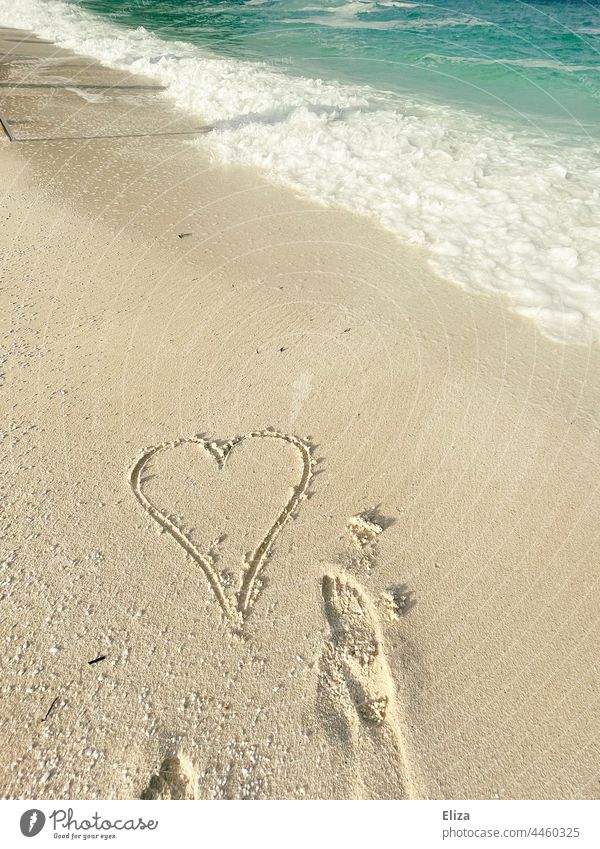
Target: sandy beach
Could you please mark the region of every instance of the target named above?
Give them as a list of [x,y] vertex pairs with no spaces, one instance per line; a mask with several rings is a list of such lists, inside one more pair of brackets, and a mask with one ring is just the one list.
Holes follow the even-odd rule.
[[211,127],[174,108],[153,79],[118,72],[17,30],[0,29],[0,109],[8,131],[0,130],[1,248],[0,370],[2,507],[0,513],[1,642],[0,791],[4,798],[56,799],[219,798],[599,798],[600,721],[598,712],[600,355],[598,346],[562,345],[544,337],[534,323],[511,313],[502,298],[469,293],[434,275],[423,253],[361,217],[313,204],[241,167],[220,164],[197,142]]

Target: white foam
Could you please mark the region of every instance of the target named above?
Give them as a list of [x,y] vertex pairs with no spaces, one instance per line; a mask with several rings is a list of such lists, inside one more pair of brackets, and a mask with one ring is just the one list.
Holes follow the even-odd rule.
[[422,18],[405,21],[399,20],[379,21],[370,19],[369,15],[373,12],[379,12],[383,8],[392,6],[410,8],[416,5],[430,5],[393,2],[377,2],[377,0],[350,0],[338,6],[306,6],[299,10],[303,12],[317,12],[318,16],[306,17],[300,19],[282,19],[281,23],[306,23],[342,29],[416,30],[425,30],[452,27],[488,27],[493,25],[481,19],[464,15],[435,19]]
[[426,247],[435,270],[459,284],[475,291],[506,294],[516,312],[532,318],[545,333],[556,339],[586,344],[600,339],[600,165],[596,152],[590,146],[560,146],[549,139],[521,135],[457,110],[409,103],[365,87],[342,86],[276,72],[265,65],[209,57],[191,45],[164,42],[143,30],[122,30],[60,0],[7,0],[0,0],[0,23],[23,28],[116,67],[146,73],[161,81],[180,107],[198,113],[216,128],[200,141],[224,160],[258,167],[274,181],[285,184],[318,201],[369,216],[404,239]]
[[102,93],[82,90],[74,86],[67,86],[66,90],[71,92],[75,94],[84,100],[89,103],[98,103],[105,102],[106,98]]

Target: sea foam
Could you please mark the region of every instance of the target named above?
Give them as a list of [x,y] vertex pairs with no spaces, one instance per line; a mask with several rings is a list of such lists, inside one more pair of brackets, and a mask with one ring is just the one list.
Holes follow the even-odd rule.
[[292,75],[262,64],[215,57],[187,43],[164,41],[143,29],[126,30],[96,17],[63,0],[0,0],[0,24],[32,30],[62,46],[95,58],[108,65],[150,75],[165,85],[178,107],[198,114],[215,129],[197,141],[223,160],[258,167],[273,181],[285,185],[315,200],[370,217],[405,240],[426,247],[431,264],[439,274],[470,290],[506,295],[514,311],[535,321],[541,330],[553,339],[585,344],[600,340],[600,163],[592,141],[581,132],[581,142],[516,131],[473,114],[448,107],[415,102],[364,86],[352,86]]

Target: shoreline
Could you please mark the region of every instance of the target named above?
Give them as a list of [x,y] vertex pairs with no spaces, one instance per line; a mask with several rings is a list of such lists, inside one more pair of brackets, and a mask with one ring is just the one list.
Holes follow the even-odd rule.
[[466,291],[489,293],[509,299],[512,311],[532,320],[548,338],[586,346],[600,341],[600,301],[596,267],[600,266],[600,232],[594,212],[600,185],[593,146],[574,136],[570,144],[561,130],[534,123],[520,131],[482,110],[479,114],[450,102],[438,104],[365,86],[284,73],[268,65],[204,52],[187,41],[171,44],[143,28],[135,30],[57,0],[51,12],[42,0],[29,0],[22,11],[4,7],[4,17],[68,48],[85,53],[121,73],[149,74],[146,81],[164,87],[165,98],[192,121],[202,116],[203,132],[196,140],[220,161],[257,168],[272,184],[286,187],[315,202],[363,216],[408,243],[426,246],[425,256],[432,270]]
[[[361,218],[304,201],[246,168],[220,166],[179,136],[199,128],[138,79],[26,37],[13,61],[0,60],[0,81],[58,85],[54,88],[0,88],[0,106],[18,141],[0,141],[3,212],[2,484],[10,494],[2,524],[5,672],[0,737],[9,756],[0,772],[5,797],[139,798],[166,759],[182,755],[200,798],[392,797],[406,792],[437,798],[597,798],[596,646],[599,350],[556,345],[494,297],[472,295],[434,276],[421,253]],[[305,441],[316,464],[295,521],[285,519],[265,562],[264,578],[241,636],[233,633],[196,560],[152,524],[131,491],[127,475],[140,451],[197,436],[222,442],[269,428]],[[239,579],[241,554],[259,549],[299,472],[294,446],[247,439],[223,463],[227,487],[211,464],[186,453],[172,463],[159,456],[148,493],[190,535],[198,557],[215,557],[224,592]],[[340,602],[323,592],[326,577],[341,576],[337,595],[364,592],[363,617],[386,650],[369,685],[395,708],[380,724],[368,725],[338,680],[356,676],[330,640]],[[365,512],[382,531],[365,542],[352,529],[352,518]],[[394,588],[406,586],[415,603],[406,615],[394,615]],[[201,478],[199,497],[188,497]]]

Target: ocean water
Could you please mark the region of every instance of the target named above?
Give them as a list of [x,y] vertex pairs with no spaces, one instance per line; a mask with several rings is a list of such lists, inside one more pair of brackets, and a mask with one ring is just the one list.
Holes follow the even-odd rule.
[[341,207],[371,218],[404,240],[424,246],[434,270],[457,284],[476,291],[506,294],[515,311],[532,319],[544,333],[557,340],[585,344],[600,342],[600,0],[457,0],[420,3],[394,0],[87,0],[0,0],[0,24],[30,29],[62,45],[117,67],[147,73],[161,81],[179,107],[198,114],[214,129],[194,143],[208,147],[218,159],[257,167],[271,179],[325,204]]

